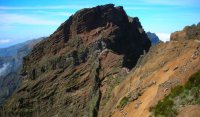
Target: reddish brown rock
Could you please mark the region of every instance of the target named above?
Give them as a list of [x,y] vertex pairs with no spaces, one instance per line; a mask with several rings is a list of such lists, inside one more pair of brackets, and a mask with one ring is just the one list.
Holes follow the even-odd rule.
[[3,106],[10,116],[17,115],[44,116],[68,116],[72,117],[81,116],[98,116],[98,111],[102,109],[110,98],[110,93],[113,89],[116,86],[124,79],[127,74],[128,69],[132,69],[141,55],[148,51],[151,45],[149,40],[140,23],[138,17],[132,18],[128,17],[122,7],[116,7],[112,4],[101,6],[99,6],[92,8],[83,9],[77,12],[66,21],[47,39],[36,45],[33,50],[24,60],[22,73],[26,78],[23,82],[22,89],[15,93],[9,101]]

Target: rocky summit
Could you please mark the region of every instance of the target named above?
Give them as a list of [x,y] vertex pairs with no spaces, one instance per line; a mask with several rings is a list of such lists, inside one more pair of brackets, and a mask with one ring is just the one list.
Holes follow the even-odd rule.
[[194,24],[190,26],[186,26],[182,31],[177,31],[171,34],[170,40],[174,41],[187,40],[200,40],[200,23],[199,23],[196,25]]
[[151,43],[142,27],[138,17],[128,17],[122,6],[116,7],[112,4],[108,4],[106,5],[83,9],[77,12],[61,25],[48,39],[44,40],[37,44],[29,55],[24,58],[22,71],[23,81],[22,85],[15,93],[5,104],[1,110],[1,114],[10,117],[18,116],[49,117],[53,116],[82,117],[109,116],[110,112],[104,108],[112,97],[111,93],[116,86],[125,79],[130,70],[137,64],[138,59],[148,51],[151,45]]

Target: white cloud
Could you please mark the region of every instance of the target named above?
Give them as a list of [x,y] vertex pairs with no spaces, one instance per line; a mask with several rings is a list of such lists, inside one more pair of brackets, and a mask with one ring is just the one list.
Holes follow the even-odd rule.
[[0,68],[0,76],[4,75],[4,73],[8,67],[9,65],[9,63],[5,64],[3,64],[3,66],[4,67]]
[[37,25],[58,25],[61,23],[59,22],[47,19],[42,19],[35,16],[36,17],[32,16],[17,14],[8,14],[4,13],[6,14],[0,14],[0,24],[10,24],[8,25],[13,24],[22,24]]
[[[8,31],[15,28],[14,27],[14,26],[4,24],[0,24],[0,31]],[[1,34],[1,36],[2,36],[2,35]]]
[[128,6],[126,7],[125,5],[124,9],[129,10],[149,10],[151,8],[147,7],[145,7],[139,6],[141,7],[131,6],[133,7]]
[[159,38],[159,39],[163,41],[163,42],[170,41],[170,33],[156,33],[156,34]]
[[0,44],[10,43],[9,42],[11,41],[7,39],[0,39]]
[[57,6],[20,6],[16,7],[10,6],[0,6],[0,10],[38,10],[41,9],[39,10],[44,9],[79,9],[88,7],[92,7],[88,5],[59,5]]
[[55,12],[54,11],[55,15],[64,16],[71,16],[72,14],[73,13],[61,12]]
[[43,14],[47,15],[60,16],[68,16],[68,17],[72,15],[72,13],[66,12],[53,12],[49,11],[39,10],[40,11],[35,11],[35,13]]
[[191,5],[198,5],[200,2],[200,1],[196,0],[144,0],[144,2],[151,4],[163,5],[178,6],[183,6],[188,5],[186,6]]
[[[161,5],[159,4],[164,5],[177,5],[177,4],[176,0],[171,1],[169,0],[146,0],[147,3],[152,4],[157,4]],[[182,3],[181,2],[181,4],[182,4]]]

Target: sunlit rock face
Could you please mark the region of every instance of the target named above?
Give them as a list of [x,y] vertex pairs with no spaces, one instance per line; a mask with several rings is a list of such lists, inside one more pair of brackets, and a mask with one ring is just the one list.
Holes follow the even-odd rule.
[[171,41],[175,41],[188,40],[200,40],[200,24],[199,22],[196,26],[195,24],[190,26],[186,26],[182,31],[177,31],[171,34],[170,39]]
[[[83,9],[77,12],[66,21],[47,39],[37,44],[29,55],[24,58],[22,73],[24,79],[21,87],[4,106],[4,110],[8,112],[11,116],[20,114],[36,116],[68,116],[72,117],[81,116],[97,116],[110,98],[111,92],[121,81],[123,81],[129,72],[135,65],[140,56],[149,51],[151,44],[137,17],[134,18],[128,17],[122,7],[116,7],[112,4],[106,5]],[[27,108],[27,112],[23,110]]]

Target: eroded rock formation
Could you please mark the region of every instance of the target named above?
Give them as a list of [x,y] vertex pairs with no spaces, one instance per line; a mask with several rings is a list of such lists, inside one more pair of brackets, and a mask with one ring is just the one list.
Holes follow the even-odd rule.
[[122,7],[116,7],[112,4],[102,6],[98,6],[93,8],[86,8],[77,12],[66,21],[47,39],[36,45],[33,50],[24,60],[22,72],[24,79],[23,83],[20,89],[8,100],[3,109],[5,113],[11,116],[17,115],[26,116],[68,116],[73,117],[94,116],[101,115],[100,111],[103,110],[111,96],[111,92],[115,86],[117,86],[120,82],[124,80],[130,69],[131,69],[136,65],[138,58],[149,50],[151,44],[137,17],[132,18],[127,16]]

